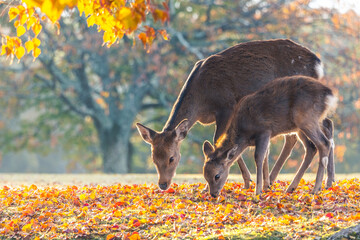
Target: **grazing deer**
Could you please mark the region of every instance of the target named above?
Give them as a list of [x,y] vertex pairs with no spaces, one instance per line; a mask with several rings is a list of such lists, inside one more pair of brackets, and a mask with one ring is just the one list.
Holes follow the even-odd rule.
[[[205,162],[203,170],[204,176],[210,189],[210,195],[217,198],[226,181],[228,176],[230,167],[241,153],[249,146],[255,146],[256,180],[256,194],[261,194],[263,183],[262,178],[264,158],[269,154],[269,142],[271,138],[283,134],[287,134],[296,132],[301,140],[307,143],[311,141],[319,151],[320,159],[315,186],[311,193],[316,193],[320,191],[325,168],[328,166],[328,157],[330,149],[330,142],[321,129],[323,119],[327,116],[328,112],[334,111],[336,107],[337,99],[329,88],[312,78],[304,76],[292,76],[278,79],[267,84],[260,90],[243,98],[237,105],[232,116],[229,120],[224,135],[220,137],[214,148],[209,141],[204,141],[203,150],[205,157]],[[269,180],[265,179],[265,184],[269,184]]]
[[[256,41],[239,44],[197,62],[184,85],[173,107],[169,117],[162,131],[157,132],[139,123],[135,124],[144,141],[151,145],[152,158],[159,176],[158,186],[165,191],[170,185],[176,169],[180,160],[180,143],[186,136],[191,127],[197,122],[204,124],[216,123],[216,130],[214,136],[214,143],[223,134],[228,120],[237,102],[245,96],[254,92],[269,82],[276,78],[295,75],[303,75],[321,79],[323,75],[321,60],[312,52],[306,48],[290,40],[279,39],[266,41]],[[270,176],[273,181],[291,152],[297,140],[296,135],[286,135],[284,146],[276,165]],[[250,185],[250,172],[239,155],[238,162],[247,189]],[[333,167],[329,167],[328,181],[330,187],[334,180]],[[327,130],[332,136],[332,123]],[[333,165],[333,159],[329,159],[329,165]]]

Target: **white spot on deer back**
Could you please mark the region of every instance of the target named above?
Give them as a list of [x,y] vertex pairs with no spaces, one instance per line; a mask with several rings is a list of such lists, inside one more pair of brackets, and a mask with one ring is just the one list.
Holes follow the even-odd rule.
[[324,72],[323,65],[320,61],[320,63],[316,63],[315,67],[315,71],[318,77],[318,79],[322,79],[324,76]]

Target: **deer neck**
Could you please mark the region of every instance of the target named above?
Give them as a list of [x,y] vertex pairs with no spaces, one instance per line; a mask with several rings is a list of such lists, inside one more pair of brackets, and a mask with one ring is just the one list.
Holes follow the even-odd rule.
[[185,102],[187,101],[183,99],[182,100],[178,98],[175,104],[163,129],[163,131],[171,131],[175,129],[178,125],[178,124],[186,118],[189,122],[189,126],[192,127],[198,119],[197,120],[196,110],[195,112],[192,105]]
[[192,88],[197,87],[195,82],[197,78],[197,73],[201,66],[201,60],[195,64],[193,69],[185,83],[173,107],[169,117],[163,129],[165,131],[174,130],[176,127],[182,120],[187,119],[191,127],[198,119],[198,112],[199,108],[197,105],[199,104],[196,97],[198,93]]

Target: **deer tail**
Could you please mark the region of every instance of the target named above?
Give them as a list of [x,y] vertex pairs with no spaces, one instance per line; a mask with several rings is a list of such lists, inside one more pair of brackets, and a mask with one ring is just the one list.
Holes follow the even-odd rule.
[[325,115],[330,115],[334,113],[336,109],[338,101],[338,98],[334,95],[332,93],[328,95],[325,98],[325,102],[326,106]]

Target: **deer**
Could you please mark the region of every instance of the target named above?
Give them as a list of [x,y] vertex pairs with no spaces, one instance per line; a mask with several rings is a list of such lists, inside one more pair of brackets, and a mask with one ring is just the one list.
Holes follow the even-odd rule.
[[269,182],[263,169],[264,160],[269,153],[269,147],[270,139],[279,135],[293,133],[295,132],[303,142],[309,142],[313,143],[319,152],[320,159],[315,183],[312,193],[315,194],[321,190],[321,186],[325,170],[328,164],[328,159],[331,145],[329,140],[322,131],[322,122],[329,113],[334,112],[337,104],[337,98],[333,93],[331,89],[321,83],[310,77],[304,76],[290,76],[271,81],[262,88],[254,93],[242,98],[236,106],[233,114],[229,119],[226,130],[216,143],[214,148],[209,141],[205,141],[203,145],[203,150],[205,158],[203,173],[209,187],[211,196],[217,198],[228,177],[230,167],[241,153],[249,146],[255,146],[255,151],[254,155],[256,166],[256,183],[255,194],[258,195],[262,192],[263,186],[263,180],[262,175],[264,178],[264,190]]
[[[158,174],[158,185],[161,190],[168,190],[181,157],[180,148],[182,142],[193,125],[198,122],[204,125],[215,123],[216,127],[213,139],[214,144],[225,130],[226,124],[232,113],[237,102],[243,98],[259,89],[276,78],[295,75],[305,75],[320,80],[324,74],[322,62],[314,53],[305,47],[288,39],[276,39],[263,41],[254,41],[238,44],[206,58],[198,61],[193,68],[181,90],[173,106],[167,121],[162,130],[158,132],[139,123],[135,123],[139,133],[145,142],[151,145],[151,156]],[[285,142],[279,158],[270,174],[270,178],[273,183],[297,141],[296,135],[285,135]],[[244,180],[244,188],[250,188],[250,172],[239,154],[237,162]],[[333,184],[335,171],[333,158],[329,158],[327,188]],[[326,129],[327,137],[332,140],[333,130],[332,120],[328,119],[323,127]],[[306,151],[313,153],[313,149]]]

